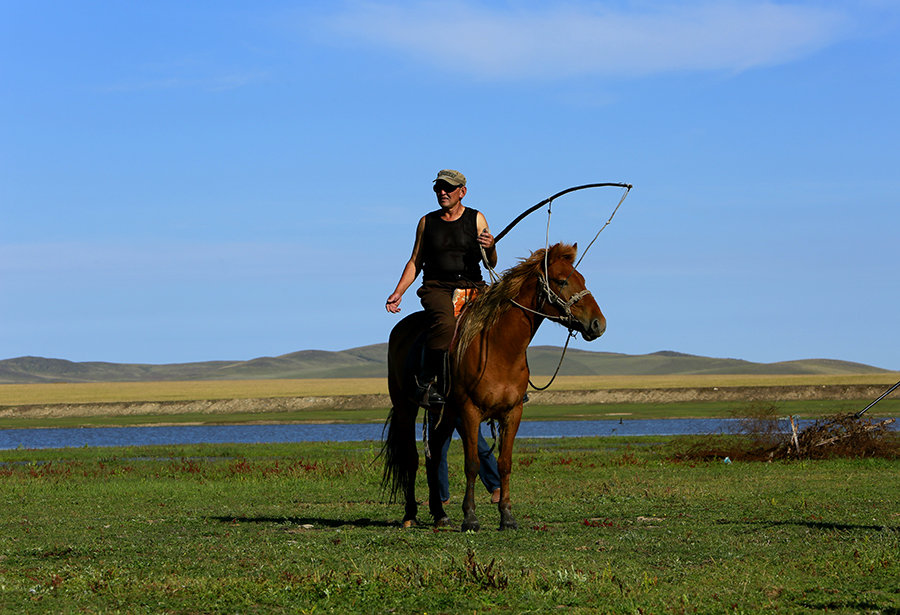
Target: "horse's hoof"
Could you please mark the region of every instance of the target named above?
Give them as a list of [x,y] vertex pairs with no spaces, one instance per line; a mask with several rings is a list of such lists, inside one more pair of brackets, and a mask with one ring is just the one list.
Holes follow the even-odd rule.
[[441,528],[448,527],[452,525],[450,518],[446,516],[435,520],[434,527],[437,528]]
[[464,532],[471,531],[476,532],[480,530],[480,523],[476,520],[474,521],[465,521],[462,525],[460,530]]
[[514,517],[511,513],[510,507],[501,507],[500,513],[500,524],[499,528],[501,531],[508,529],[513,530],[518,529],[518,525]]
[[407,519],[402,521],[401,528],[403,529],[407,529],[415,526],[417,523],[415,519]]

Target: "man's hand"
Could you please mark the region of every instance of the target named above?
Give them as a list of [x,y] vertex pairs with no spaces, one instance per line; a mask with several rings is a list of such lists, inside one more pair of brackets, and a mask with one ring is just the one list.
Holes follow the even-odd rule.
[[478,235],[477,239],[480,245],[486,248],[491,248],[494,244],[494,238],[492,234],[486,229]]
[[391,294],[388,298],[386,302],[386,310],[391,313],[397,313],[401,311],[400,305],[402,297],[403,296],[396,292]]

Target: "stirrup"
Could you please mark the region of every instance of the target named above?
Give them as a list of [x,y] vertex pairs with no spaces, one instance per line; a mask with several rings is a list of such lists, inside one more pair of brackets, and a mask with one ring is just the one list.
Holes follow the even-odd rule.
[[444,398],[437,389],[436,378],[423,384],[417,384],[417,398],[419,405],[425,408],[438,408],[442,406],[446,403]]

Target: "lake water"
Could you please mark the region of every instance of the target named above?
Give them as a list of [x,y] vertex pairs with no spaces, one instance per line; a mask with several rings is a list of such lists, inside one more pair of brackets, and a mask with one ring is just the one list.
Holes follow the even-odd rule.
[[[282,425],[192,425],[125,427],[0,429],[0,449],[30,448],[97,447],[218,443],[264,443],[346,441],[380,441],[382,433],[382,424],[286,424]],[[738,419],[656,419],[642,420],[528,421],[521,423],[517,437],[526,438],[547,438],[593,436],[700,435],[732,432]],[[489,437],[489,430],[483,425],[484,437]],[[421,439],[421,424],[416,438]],[[891,427],[897,429],[897,422]]]

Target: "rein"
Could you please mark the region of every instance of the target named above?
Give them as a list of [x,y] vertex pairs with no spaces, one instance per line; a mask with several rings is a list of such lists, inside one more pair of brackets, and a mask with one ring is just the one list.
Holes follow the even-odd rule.
[[[531,387],[537,391],[541,391],[545,390],[551,386],[558,374],[562,364],[570,341],[576,334],[570,329],[567,336],[566,341],[557,366],[553,374],[547,384],[540,387],[535,385],[529,376],[528,382]],[[527,353],[526,355],[526,368],[528,364]]]

